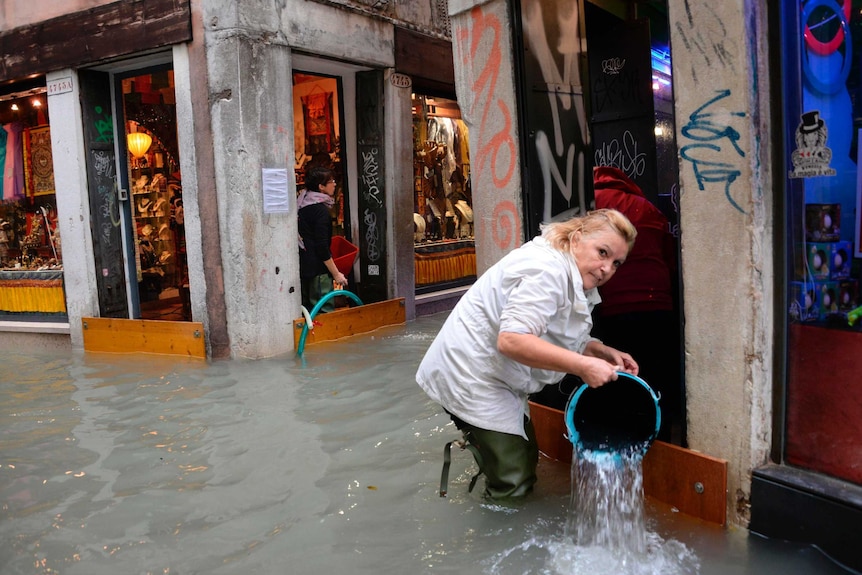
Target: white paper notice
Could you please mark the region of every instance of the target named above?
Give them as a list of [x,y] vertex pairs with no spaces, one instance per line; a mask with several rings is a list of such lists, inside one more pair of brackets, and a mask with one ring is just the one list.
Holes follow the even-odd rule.
[[293,203],[290,192],[288,182],[288,173],[287,169],[270,169],[264,168],[262,172],[264,213],[288,213],[292,211]]

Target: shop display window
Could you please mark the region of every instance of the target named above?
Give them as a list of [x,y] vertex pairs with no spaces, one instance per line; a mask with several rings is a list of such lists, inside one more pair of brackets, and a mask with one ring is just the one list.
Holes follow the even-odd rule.
[[862,472],[857,463],[862,447],[862,386],[858,385],[862,364],[862,300],[859,287],[862,270],[862,146],[862,85],[858,71],[862,58],[861,1],[825,2],[818,0],[784,2],[787,26],[785,33],[786,146],[787,310],[788,325],[786,412],[784,462],[862,484]]
[[44,77],[10,85],[0,93],[0,220],[0,320],[65,320],[66,314],[61,241],[59,232],[49,117]]
[[476,278],[476,267],[474,237],[474,219],[470,170],[470,157],[467,125],[461,119],[457,102],[445,98],[414,94],[412,103],[413,115],[414,155],[414,237],[416,292],[422,293],[471,284]]

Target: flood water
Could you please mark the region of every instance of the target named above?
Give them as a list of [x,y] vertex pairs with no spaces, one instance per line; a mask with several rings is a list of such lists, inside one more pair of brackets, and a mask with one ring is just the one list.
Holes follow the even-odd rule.
[[611,551],[576,545],[569,529],[572,487],[570,465],[542,459],[536,491],[522,504],[501,506],[481,500],[481,481],[472,494],[466,489],[476,468],[468,451],[453,450],[447,498],[438,495],[444,444],[460,436],[444,414],[414,383],[415,368],[446,316],[439,314],[337,342],[307,346],[303,359],[292,354],[268,360],[210,362],[141,355],[77,354],[53,358],[0,352],[0,572],[4,574],[122,575],[333,574],[589,574],[827,575],[848,573],[812,549],[760,538],[738,528],[723,529],[691,518],[647,499],[642,525],[649,555],[636,566],[621,567]]

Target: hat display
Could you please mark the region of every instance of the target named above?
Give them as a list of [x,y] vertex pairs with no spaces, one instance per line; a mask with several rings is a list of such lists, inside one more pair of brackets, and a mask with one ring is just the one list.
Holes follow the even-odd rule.
[[152,199],[145,197],[140,199],[138,203],[138,209],[139,213],[144,214],[150,210],[152,206]]
[[154,216],[162,217],[167,215],[168,200],[163,197],[157,200],[154,204],[152,210]]

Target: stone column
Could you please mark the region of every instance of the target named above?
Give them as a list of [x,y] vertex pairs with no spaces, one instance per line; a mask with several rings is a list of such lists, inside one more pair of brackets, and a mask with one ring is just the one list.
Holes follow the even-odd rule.
[[766,462],[770,442],[774,273],[773,268],[772,174],[770,170],[766,8],[757,1],[717,2],[706,0],[669,0],[669,25],[671,37],[677,144],[680,156],[680,201],[685,327],[685,373],[689,447],[728,460],[728,521],[747,525],[751,468]]
[[295,203],[290,213],[264,214],[262,169],[288,169],[288,193],[295,197],[295,181],[293,177],[293,117],[290,49],[275,36],[243,28],[226,28],[207,34],[207,55],[215,173],[227,323],[232,356],[260,358],[293,351],[292,319],[300,316],[300,308],[296,212]]
[[404,76],[397,74],[391,69],[387,69],[384,75],[384,122],[391,136],[386,148],[386,188],[388,192],[387,202],[389,229],[387,250],[390,255],[387,262],[389,267],[387,274],[389,279],[388,293],[405,299],[405,312],[407,320],[415,319],[415,263],[413,221],[413,152],[411,87],[403,85]]
[[471,174],[476,244],[477,272],[481,273],[523,242],[522,193],[516,96],[509,10],[506,0],[450,0],[449,9],[455,65],[456,90],[463,120],[468,125],[471,156]]

